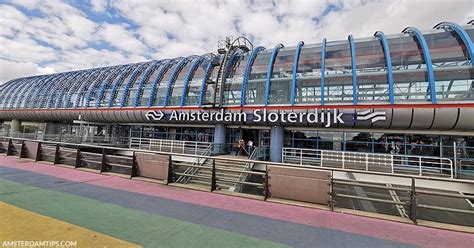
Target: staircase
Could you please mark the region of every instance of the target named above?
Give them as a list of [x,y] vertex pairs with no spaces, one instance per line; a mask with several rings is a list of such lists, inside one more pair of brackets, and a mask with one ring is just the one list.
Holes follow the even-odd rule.
[[[230,181],[238,181],[241,176],[241,171],[244,171],[248,164],[247,162],[234,161],[230,162],[229,161],[216,159],[215,161],[216,179],[216,189],[220,190],[229,191],[234,191],[235,187],[235,182],[227,182]],[[199,169],[195,175],[207,178],[193,178],[189,180],[188,184],[194,184],[209,187],[211,182],[211,176],[212,172],[209,170]],[[212,167],[212,160],[207,160],[203,165],[207,167]],[[234,171],[224,171],[221,169],[230,170]]]
[[[217,190],[221,190],[235,192],[241,192],[243,188],[242,184],[235,182],[246,182],[248,178],[248,174],[242,172],[246,171],[250,171],[253,169],[254,163],[243,161],[229,161],[225,160],[215,159],[215,166],[216,188]],[[199,177],[190,178],[184,183],[189,183],[204,186],[209,186],[211,182],[212,175],[212,171],[208,169],[198,169],[193,173]],[[255,160],[259,154],[258,149],[259,148],[255,148],[249,158],[251,160]],[[203,166],[212,168],[213,160],[208,160],[203,163]],[[232,158],[236,158],[235,156],[231,156]]]

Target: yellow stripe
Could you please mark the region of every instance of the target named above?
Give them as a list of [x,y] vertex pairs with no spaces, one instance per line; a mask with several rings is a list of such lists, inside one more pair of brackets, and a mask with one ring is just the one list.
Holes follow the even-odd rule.
[[0,247],[4,241],[76,241],[77,247],[139,247],[139,246],[113,237],[96,232],[62,221],[38,214],[1,202],[0,203]]

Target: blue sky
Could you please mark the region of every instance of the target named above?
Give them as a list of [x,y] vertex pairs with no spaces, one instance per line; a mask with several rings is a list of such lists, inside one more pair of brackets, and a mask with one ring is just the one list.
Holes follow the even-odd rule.
[[463,24],[474,18],[474,4],[472,0],[439,0],[433,1],[397,0],[317,0],[275,0],[271,1],[261,0],[238,1],[234,0],[179,0],[173,1],[133,0],[92,0],[88,1],[60,0],[0,0],[0,83],[17,77],[80,69],[213,52],[217,50],[217,41],[227,36],[243,35],[251,38],[254,44],[271,48],[279,42],[292,47],[302,40],[307,44],[318,43],[324,38],[330,40],[346,40],[349,33],[361,38],[372,36],[375,31],[382,30],[387,34],[398,33],[407,26],[414,26],[427,31],[440,21],[451,21]]

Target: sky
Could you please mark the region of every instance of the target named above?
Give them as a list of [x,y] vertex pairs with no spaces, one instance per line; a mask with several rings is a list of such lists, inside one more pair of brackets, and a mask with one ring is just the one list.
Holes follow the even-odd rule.
[[307,44],[320,43],[323,38],[330,40],[346,40],[350,33],[356,38],[371,37],[378,29],[387,34],[400,33],[405,27],[414,26],[422,30],[428,30],[441,21],[451,21],[463,25],[474,18],[474,0],[279,0],[177,0],[173,1],[151,0],[10,0],[0,0],[0,83],[19,77],[144,61],[216,52],[218,41],[228,36],[238,37],[243,35],[249,38],[255,46],[261,45],[271,50],[277,43],[282,43],[286,46],[295,46],[301,39]]

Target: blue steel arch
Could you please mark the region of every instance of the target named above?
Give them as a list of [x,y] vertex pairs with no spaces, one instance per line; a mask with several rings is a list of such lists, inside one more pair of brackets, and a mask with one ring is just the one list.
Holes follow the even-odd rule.
[[67,91],[74,87],[78,84],[78,82],[86,81],[93,73],[95,73],[101,69],[93,69],[83,73],[83,75],[82,76],[73,82],[69,85],[61,88],[58,93],[57,96],[54,106],[56,109],[61,107],[62,106],[67,94]]
[[2,108],[5,106],[6,106],[7,101],[14,90],[26,80],[29,80],[26,78],[18,78],[20,79],[11,80],[9,84],[5,86],[2,90],[2,95],[0,101]]
[[198,106],[201,107],[202,107],[207,89],[207,80],[211,77],[212,73],[213,70],[215,66],[212,63],[212,59],[207,66],[205,70],[205,73],[202,79],[201,84],[199,96],[198,101]]
[[54,74],[48,74],[50,75],[45,75],[45,77],[38,80],[33,81],[30,86],[31,87],[26,87],[27,89],[21,92],[20,98],[17,101],[16,108],[27,108],[27,100],[31,95],[37,87],[42,81],[48,80],[54,77]]
[[180,61],[174,69],[170,76],[170,77],[167,82],[167,87],[165,95],[163,102],[163,106],[168,106],[170,99],[174,86],[174,84],[179,74],[182,70],[190,61],[195,59],[199,57],[195,55],[191,55],[191,56],[185,58]]
[[[49,109],[55,105],[55,104],[61,96],[60,93],[63,92],[63,89],[70,87],[73,83],[74,82],[78,80],[83,78],[86,75],[90,74],[90,72],[94,69],[91,69],[87,70],[77,71],[75,76],[71,79],[66,82],[60,83],[51,89],[51,92],[47,101],[46,102],[46,108]],[[54,101],[54,105],[53,104]]]
[[321,96],[320,103],[323,107],[325,103],[325,68],[326,50],[326,42],[327,44],[326,38],[323,38],[322,46],[321,65]]
[[58,89],[58,88],[70,85],[70,83],[71,81],[76,79],[81,75],[83,71],[74,71],[76,72],[72,72],[72,73],[69,77],[62,81],[57,81],[49,86],[49,89],[45,92],[47,92],[47,97],[45,101],[42,101],[42,103],[40,107],[42,108],[44,107],[48,109],[50,108],[50,102],[52,101],[56,94],[55,93]]
[[432,104],[436,104],[437,101],[436,96],[435,79],[432,62],[430,53],[429,48],[423,35],[420,30],[414,27],[406,27],[401,33],[413,35],[415,36],[417,41],[422,49],[423,56],[424,58],[427,70],[428,77],[429,87],[430,96]]
[[261,46],[259,46],[253,50],[248,58],[245,70],[243,76],[243,80],[242,84],[241,93],[240,106],[242,106],[246,104],[246,96],[247,90],[248,78],[251,72],[251,69],[255,60],[257,56],[261,51],[265,50],[265,47]]
[[26,80],[18,85],[17,89],[13,92],[13,96],[10,98],[8,102],[5,102],[4,109],[5,107],[10,109],[14,108],[15,104],[18,100],[18,98],[28,87],[27,86],[32,83],[40,80],[47,77],[45,76],[47,75],[43,75],[32,78],[28,78],[30,79]]
[[10,96],[14,90],[14,89],[18,88],[17,86],[19,85],[26,80],[28,80],[25,78],[22,78],[18,79],[12,80],[8,83],[9,84],[2,89],[2,94],[0,99],[1,103],[2,109],[4,109],[8,100],[10,97]]
[[146,82],[148,82],[148,81],[156,69],[158,69],[160,66],[169,61],[170,60],[161,60],[159,61],[158,61],[151,67],[147,69],[147,70],[142,77],[137,88],[134,99],[134,103],[133,105],[134,107],[138,107],[140,104],[141,98],[143,94],[143,90],[145,86]]
[[149,81],[154,72],[159,69],[161,65],[167,65],[165,64],[171,60],[168,59],[164,59],[166,60],[161,60],[156,63],[152,68],[149,68],[149,71],[145,72],[145,74],[140,81],[136,92],[134,97],[133,106],[136,107],[140,106],[142,96],[143,96],[144,89]]
[[384,53],[387,69],[387,77],[389,89],[389,100],[390,104],[394,104],[394,84],[392,67],[390,50],[389,47],[386,37],[382,31],[378,31],[373,35],[376,37],[380,40]]
[[78,80],[71,85],[70,88],[65,90],[63,99],[64,99],[57,108],[61,107],[64,108],[74,107],[74,103],[71,102],[71,99],[74,94],[78,95],[88,82],[89,82],[101,75],[102,71],[106,69],[106,67],[104,68],[99,68],[95,70],[83,80],[82,81]]
[[351,60],[352,75],[353,95],[353,104],[356,105],[357,105],[357,82],[356,57],[355,45],[354,40],[352,35],[351,34],[348,36],[349,46],[350,44]]
[[302,47],[304,46],[304,42],[302,41],[300,41],[297,46],[295,52],[293,64],[293,69],[292,80],[291,91],[290,102],[292,106],[295,104],[296,96],[296,84],[297,76],[298,64],[301,51]]
[[[115,100],[118,95],[119,88],[121,87],[124,81],[130,73],[130,72],[124,76],[122,80],[116,80],[116,82],[112,85],[111,92],[109,96],[108,102],[107,106],[110,108],[113,107],[114,100]],[[147,63],[142,63],[136,64],[136,67],[131,71],[131,75],[127,83],[127,84],[130,83],[135,80],[138,75],[142,72],[143,68],[144,68],[150,64],[149,62]]]
[[148,107],[152,107],[155,101],[157,90],[158,87],[164,75],[172,65],[178,61],[179,60],[184,58],[178,57],[180,58],[176,58],[169,61],[161,67],[159,72],[152,84],[152,86],[150,90],[150,96],[148,100]]
[[458,37],[462,40],[465,46],[468,53],[469,58],[471,61],[471,66],[474,66],[474,47],[473,43],[471,39],[463,27],[455,23],[449,22],[442,22],[433,27],[436,29],[438,29],[442,28],[446,30],[451,30],[455,32]]
[[109,86],[117,84],[117,82],[123,81],[128,74],[138,65],[136,64],[131,64],[122,71],[112,80],[108,80],[103,82],[100,88],[99,93],[96,97],[95,107],[97,108],[101,107],[101,103],[104,99],[106,95],[106,91],[111,87]]
[[186,75],[184,79],[183,87],[180,101],[180,105],[182,108],[185,104],[187,98],[189,83],[193,76],[196,71],[205,59],[207,55],[203,55],[198,58],[194,60]]
[[[111,69],[110,67],[105,67],[107,68],[103,68],[98,72],[92,76],[87,79],[89,80],[80,83],[80,84],[76,86],[78,87],[77,91],[69,91],[69,95],[66,100],[64,104],[65,108],[73,107],[74,108],[78,108],[81,100],[86,93],[86,91],[90,86],[93,82],[104,78],[105,76]],[[75,93],[76,97],[72,103],[71,99]]]
[[280,49],[281,49],[285,46],[282,44],[277,44],[274,48],[272,52],[271,56],[269,60],[268,69],[266,77],[264,103],[266,107],[269,103],[269,101],[271,82],[271,77],[273,73],[274,63],[277,55]]
[[31,78],[22,78],[14,87],[10,87],[10,89],[5,97],[1,96],[0,95],[1,98],[0,99],[2,99],[3,105],[0,105],[1,107],[0,109],[7,109],[16,98],[19,91],[27,87],[24,86],[26,85],[33,80],[35,80],[35,78],[29,79]]
[[44,87],[43,91],[39,94],[38,95],[39,97],[37,102],[36,103],[35,107],[42,108],[46,107],[46,103],[52,93],[51,89],[57,84],[60,83],[65,83],[75,76],[77,72],[73,71],[75,72],[68,72],[61,78],[55,79],[57,80],[52,81]]
[[142,67],[147,69],[143,71],[143,69],[135,75],[130,78],[125,86],[124,91],[121,98],[120,99],[119,107],[123,108],[127,102],[130,91],[131,86],[139,80],[134,80],[143,72],[141,81],[145,77],[147,72],[149,72],[153,67],[154,69],[155,65],[160,61],[151,61],[147,63],[147,66]]
[[124,65],[118,66],[111,68],[99,77],[98,76],[95,80],[91,81],[90,86],[87,87],[87,91],[85,94],[84,103],[84,107],[88,108],[93,97],[96,98],[98,93],[99,87],[103,84],[107,83],[112,80],[120,73],[126,68],[128,67],[128,64]]
[[36,87],[38,88],[34,93],[28,104],[31,108],[36,108],[41,101],[42,101],[42,97],[44,93],[46,88],[53,84],[58,80],[62,79],[68,75],[68,71],[63,73],[55,74],[52,78],[44,81],[38,86]]
[[221,92],[223,92],[225,87],[227,77],[228,77],[232,67],[234,67],[234,65],[239,56],[243,54],[244,53],[243,50],[237,49],[235,50],[234,50],[227,61],[228,61],[226,65],[225,66],[225,70],[224,70],[222,79],[223,79],[221,83],[220,92],[217,92],[217,94],[219,94],[219,103],[222,104],[223,104],[224,99],[224,95],[219,93]]
[[44,89],[47,84],[59,79],[60,78],[61,78],[66,74],[64,73],[59,73],[57,74],[53,74],[51,78],[48,78],[48,79],[41,82],[36,86],[34,91],[29,96],[26,100],[26,104],[25,107],[28,108],[35,108],[35,107],[39,101],[38,96],[43,89]]

